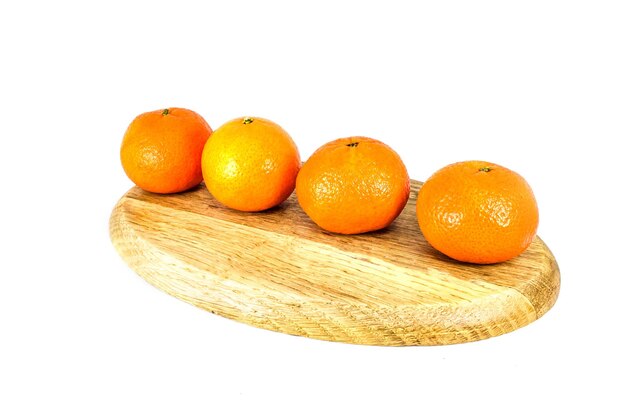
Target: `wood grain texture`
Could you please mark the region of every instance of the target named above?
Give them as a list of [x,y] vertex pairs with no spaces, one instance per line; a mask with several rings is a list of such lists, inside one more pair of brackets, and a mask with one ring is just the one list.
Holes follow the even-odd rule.
[[382,231],[353,236],[336,235],[320,230],[301,210],[294,195],[278,207],[263,213],[244,213],[227,209],[214,200],[203,185],[185,193],[170,195],[155,195],[134,187],[117,202],[110,219],[110,235],[115,248],[132,269],[154,286],[178,298],[214,313],[261,328],[324,340],[373,345],[442,345],[479,340],[509,332],[528,324],[546,313],[556,301],[560,285],[559,269],[553,255],[539,237],[518,258],[496,265],[471,265],[454,261],[432,249],[420,232],[415,215],[415,199],[421,183],[412,180],[411,196],[403,212],[390,227]]

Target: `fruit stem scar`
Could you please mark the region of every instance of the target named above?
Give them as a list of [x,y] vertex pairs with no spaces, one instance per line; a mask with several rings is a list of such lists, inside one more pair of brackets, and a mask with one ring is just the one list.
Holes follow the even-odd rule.
[[359,142],[353,142],[345,145],[349,147],[354,147],[358,146]]
[[253,118],[249,117],[245,117],[243,120],[243,124],[249,124],[253,122],[254,120]]
[[490,167],[482,167],[478,169],[479,171],[484,172],[489,172],[493,169]]
[[162,111],[162,115],[168,115],[170,111],[169,108],[167,108]]

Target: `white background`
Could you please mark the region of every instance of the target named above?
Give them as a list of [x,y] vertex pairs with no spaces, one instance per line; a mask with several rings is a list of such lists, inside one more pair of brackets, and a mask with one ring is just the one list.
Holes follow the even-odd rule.
[[[157,2],[9,2],[0,13],[0,240],[0,415],[368,414],[617,414],[624,415],[624,296],[626,276],[621,261],[625,250],[623,144],[626,131],[626,15],[623,1],[533,1],[337,2]],[[116,254],[108,238],[108,217],[115,203],[131,185],[119,164],[119,147],[125,128],[136,114],[169,106],[188,107],[202,114],[213,127],[240,115],[266,116],[282,125],[299,145],[303,159],[324,142],[347,135],[367,135],[383,140],[401,154],[413,178],[424,180],[438,168],[455,161],[478,158],[505,165],[521,173],[536,191],[541,217],[539,232],[559,260],[563,286],[556,306],[540,320],[511,334],[473,343],[442,347],[379,348],[330,343],[269,332],[217,317],[159,292],[133,273]]]

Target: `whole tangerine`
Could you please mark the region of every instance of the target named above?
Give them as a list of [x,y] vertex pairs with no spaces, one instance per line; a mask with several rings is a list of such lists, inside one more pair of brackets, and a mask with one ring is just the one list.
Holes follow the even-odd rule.
[[300,155],[295,143],[289,134],[280,126],[274,122],[260,117],[241,117],[229,121],[218,128],[207,142],[202,153],[202,170],[205,183],[212,196],[223,204],[233,209],[250,212],[263,211],[278,205],[288,198],[295,188],[296,177],[301,165]]
[[482,264],[498,263],[514,258],[523,252],[532,242],[538,227],[538,209],[535,197],[531,188],[524,178],[516,172],[494,163],[476,160],[453,163],[439,170],[426,180],[418,193],[416,210],[419,226],[426,240],[437,250],[458,261]]
[[356,136],[332,141],[317,149],[303,165],[297,178],[296,187],[296,194],[300,205],[306,214],[320,227],[328,231],[341,234],[358,234],[382,229],[390,225],[401,212],[406,204],[410,193],[410,181],[406,168],[399,155],[390,147],[381,141],[366,137]]
[[194,187],[202,181],[201,164],[201,156],[203,148],[212,131],[208,123],[198,114],[192,110],[181,108],[168,108],[161,110],[151,111],[139,115],[129,125],[124,135],[121,146],[120,155],[123,168],[127,176],[138,186],[147,191],[164,194],[182,192]]

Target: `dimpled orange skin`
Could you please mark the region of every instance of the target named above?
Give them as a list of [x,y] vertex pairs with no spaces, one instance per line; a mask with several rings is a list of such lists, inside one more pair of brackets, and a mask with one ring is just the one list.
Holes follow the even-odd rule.
[[219,202],[233,209],[250,212],[263,211],[278,205],[288,198],[295,188],[295,182],[301,163],[299,152],[296,145],[288,133],[276,123],[260,117],[242,117],[232,120],[219,127],[213,134],[203,150],[202,159],[202,168],[204,180],[208,190]]
[[212,131],[208,123],[198,114],[191,110],[180,108],[170,108],[143,113],[136,117],[128,127],[123,138],[120,152],[121,162],[124,170],[128,177],[138,186],[147,191],[164,194],[181,192],[192,188],[202,182],[202,175],[200,161],[203,148]]
[[536,233],[538,225],[538,207],[532,190],[524,178],[515,172],[496,164],[483,161],[465,161],[449,165],[436,172],[424,183],[417,196],[417,217],[420,228],[427,241],[436,249],[454,259],[464,262],[486,264],[502,262],[518,256],[530,245]]
[[387,145],[377,140],[365,137],[356,136],[334,140],[320,147],[303,165],[296,181],[296,192],[299,204],[308,216],[319,226],[328,231],[341,234],[357,234],[386,228],[399,215],[406,204],[410,191],[410,181],[406,168],[398,154]]

